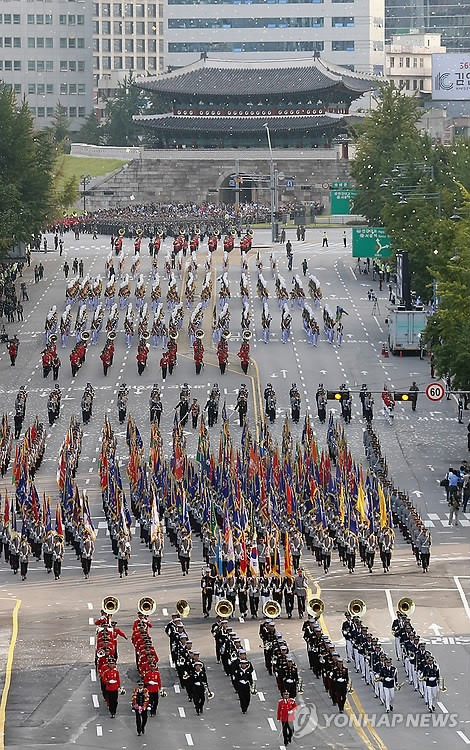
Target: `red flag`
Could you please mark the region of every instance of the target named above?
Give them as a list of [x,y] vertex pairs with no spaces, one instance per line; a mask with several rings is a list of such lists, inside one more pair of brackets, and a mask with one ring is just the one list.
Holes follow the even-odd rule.
[[289,539],[287,532],[285,534],[284,557],[284,570],[286,578],[293,578],[293,567],[292,558]]
[[240,559],[240,571],[241,575],[245,576],[247,572],[248,566],[247,553],[245,536],[243,532],[241,541],[242,547],[242,555]]
[[175,445],[174,460],[174,477],[176,481],[181,481],[183,477],[183,473],[184,463],[183,454],[178,440]]
[[57,503],[56,510],[56,531],[58,534],[63,536],[63,530],[62,519],[60,503]]
[[293,508],[292,505],[292,491],[288,482],[286,482],[286,502],[287,512],[289,516],[292,515]]
[[7,490],[5,490],[4,512],[4,517],[3,519],[4,523],[5,528],[9,525],[10,521],[10,510]]

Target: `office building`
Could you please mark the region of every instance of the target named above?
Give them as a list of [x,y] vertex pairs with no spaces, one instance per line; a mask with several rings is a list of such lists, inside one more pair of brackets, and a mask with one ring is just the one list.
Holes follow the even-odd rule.
[[40,128],[50,125],[56,107],[59,101],[70,121],[70,130],[78,130],[92,109],[93,96],[91,18],[85,0],[29,0],[25,2],[18,0],[0,0],[0,79],[12,86],[19,99],[25,96],[35,120],[35,125]]
[[95,81],[96,101],[99,115],[103,110],[106,98],[112,96],[121,81],[132,72],[134,76],[153,75],[164,69],[163,48],[163,6],[161,1],[149,2],[145,0],[138,2],[116,3],[117,2],[93,2],[93,69]]
[[171,68],[185,66],[194,62],[204,53],[227,60],[285,60],[290,57],[303,57],[317,53],[326,61],[357,72],[382,74],[384,66],[384,0],[168,0],[164,0],[164,53],[165,65]]
[[445,47],[441,45],[441,39],[440,34],[431,34],[412,33],[393,36],[390,44],[386,45],[386,62],[385,74],[387,79],[393,81],[397,87],[402,88],[406,95],[413,95],[418,92],[430,94],[432,90],[432,55],[446,52]]
[[442,44],[448,52],[470,52],[470,2],[456,0],[385,0],[385,35],[387,43],[391,43],[392,36],[400,35],[408,33],[413,29],[421,33],[441,34]]

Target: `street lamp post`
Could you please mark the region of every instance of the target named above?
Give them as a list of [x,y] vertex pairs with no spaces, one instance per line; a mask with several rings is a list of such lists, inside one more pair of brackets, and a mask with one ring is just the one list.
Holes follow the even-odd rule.
[[266,122],[264,126],[266,130],[270,159],[270,181],[271,203],[271,218],[272,242],[276,242],[278,235],[277,215],[278,209],[278,170],[274,168],[274,164],[271,140],[270,132],[268,124]]
[[83,206],[83,212],[86,213],[86,188],[87,184],[91,181],[91,176],[89,175],[82,175],[80,178],[80,182],[82,186]]
[[425,201],[430,200],[435,200],[437,203],[438,218],[441,219],[441,190],[433,193],[415,192],[420,190],[419,186],[399,187],[393,195],[400,198],[399,202],[402,206],[408,204],[408,199],[415,200],[421,200]]

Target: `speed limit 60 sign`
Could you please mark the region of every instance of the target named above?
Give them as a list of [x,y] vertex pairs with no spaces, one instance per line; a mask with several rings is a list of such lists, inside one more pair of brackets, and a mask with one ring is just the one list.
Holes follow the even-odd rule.
[[439,383],[431,383],[426,387],[425,392],[426,395],[429,400],[436,402],[440,401],[445,395],[445,390],[443,385]]

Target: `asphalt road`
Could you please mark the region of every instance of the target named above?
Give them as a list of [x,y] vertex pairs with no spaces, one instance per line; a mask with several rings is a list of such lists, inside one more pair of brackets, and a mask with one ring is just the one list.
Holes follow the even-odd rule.
[[[202,619],[199,585],[202,564],[199,545],[194,546],[190,575],[183,579],[174,551],[167,542],[161,578],[151,578],[150,555],[135,537],[128,579],[119,579],[101,508],[97,463],[103,417],[108,413],[118,437],[118,453],[124,468],[128,458],[124,429],[117,424],[116,391],[122,381],[131,387],[129,406],[148,448],[149,430],[148,396],[153,382],[161,383],[160,350],[151,348],[148,367],[140,378],[136,372],[136,341],[128,350],[124,342],[122,311],[114,365],[104,379],[99,355],[105,339],[89,349],[86,365],[72,380],[68,358],[72,344],[59,352],[62,362],[59,381],[64,395],[60,419],[48,432],[46,452],[35,482],[38,490],[56,498],[57,454],[72,414],[79,415],[80,399],[87,380],[96,390],[93,420],[86,426],[77,476],[78,487],[88,490],[94,523],[98,531],[91,579],[84,581],[79,563],[68,549],[60,582],[48,578],[42,564],[30,563],[27,582],[21,582],[0,562],[0,656],[6,697],[5,748],[135,748],[154,746],[169,748],[282,748],[282,735],[274,716],[278,698],[275,684],[264,669],[256,621],[233,625],[243,639],[256,670],[258,690],[247,715],[241,715],[236,697],[215,657],[209,621]],[[354,672],[347,718],[336,719],[324,691],[308,670],[299,620],[279,620],[278,627],[287,639],[303,675],[305,712],[312,720],[295,734],[294,748],[364,748],[379,750],[439,746],[452,750],[470,743],[470,716],[468,710],[470,579],[468,574],[470,513],[455,527],[447,526],[445,497],[438,481],[466,456],[466,425],[458,425],[456,401],[443,401],[436,407],[420,395],[415,414],[409,404],[398,405],[392,427],[379,412],[377,393],[374,423],[395,482],[410,492],[433,535],[431,570],[425,577],[398,534],[391,574],[369,573],[358,567],[352,577],[335,560],[327,577],[316,567],[310,553],[303,559],[326,605],[324,624],[342,652],[341,623],[349,600],[358,596],[367,602],[366,623],[391,652],[391,616],[400,596],[412,596],[417,605],[412,620],[420,634],[428,639],[446,680],[447,692],[441,695],[437,714],[443,726],[432,726],[422,698],[406,683],[395,698],[395,727]],[[221,377],[208,334],[205,338],[206,364],[202,375],[196,376],[186,334],[187,316],[178,341],[179,356],[176,371],[163,386],[164,411],[161,428],[167,448],[180,384],[186,380],[203,406],[212,382],[218,382],[230,408],[235,402],[237,388],[245,379],[250,389],[249,416],[253,431],[266,383],[271,381],[277,393],[278,413],[272,433],[280,439],[291,383],[298,383],[302,397],[302,419],[308,408],[321,447],[325,444],[326,430],[316,419],[315,392],[319,382],[332,389],[345,382],[353,389],[365,381],[372,390],[407,388],[414,379],[422,389],[429,381],[429,364],[416,358],[382,358],[387,297],[370,278],[357,275],[349,246],[344,249],[341,230],[329,230],[329,248],[320,248],[322,231],[308,230],[306,243],[294,243],[294,273],[300,273],[303,257],[322,284],[323,299],[333,310],[338,303],[347,311],[343,346],[329,345],[322,336],[317,348],[307,345],[298,306],[293,311],[292,340],[284,346],[280,341],[280,315],[269,265],[269,232],[259,231],[255,236],[270,294],[271,340],[267,346],[261,341],[261,305],[256,295],[255,252],[249,261],[253,327],[252,358],[248,379],[242,375],[237,354],[240,339],[239,254],[235,250],[230,258],[231,316],[230,362],[226,375]],[[129,698],[136,678],[132,644],[120,641],[120,669],[126,689],[115,720],[110,720],[93,670],[94,636],[93,617],[99,613],[102,597],[112,594],[120,597],[119,625],[129,634],[139,597],[149,594],[159,602],[152,633],[160,655],[163,681],[169,692],[144,737],[137,738]],[[45,317],[52,303],[64,310],[65,284],[62,266],[65,259],[83,258],[86,274],[104,276],[105,258],[110,249],[109,238],[83,236],[77,241],[66,234],[64,256],[33,254],[33,264],[43,262],[46,276],[39,284],[31,283],[31,270],[25,273],[30,298],[23,323],[6,326],[9,332],[17,331],[21,343],[16,368],[10,367],[7,351],[0,352],[0,391],[3,409],[12,420],[15,394],[22,383],[29,389],[25,427],[38,415],[47,423],[46,398],[54,383],[43,379],[40,358]],[[201,718],[178,690],[175,671],[170,667],[164,627],[178,598],[186,598],[193,608],[185,625],[208,668],[210,687],[216,695]],[[356,396],[351,424],[344,427],[355,458],[363,459],[363,425]],[[19,629],[9,683],[13,611],[19,598]],[[273,252],[289,289],[291,280],[284,248],[276,246]],[[380,314],[374,315],[366,291],[372,286],[377,290]],[[150,291],[150,261],[143,246],[141,269]],[[195,454],[197,436],[189,427],[187,437],[189,454]],[[130,240],[125,241],[127,271],[134,253]],[[351,717],[370,716],[366,725],[355,728]],[[211,446],[218,446],[219,426],[211,430]],[[236,441],[241,433],[233,417],[229,425]],[[215,257],[215,276],[222,274],[220,251]],[[0,484],[2,492],[11,488],[9,475]],[[292,426],[293,438],[300,438],[301,426]],[[210,330],[211,305],[204,324]],[[418,722],[420,726],[406,727],[406,721]]]

